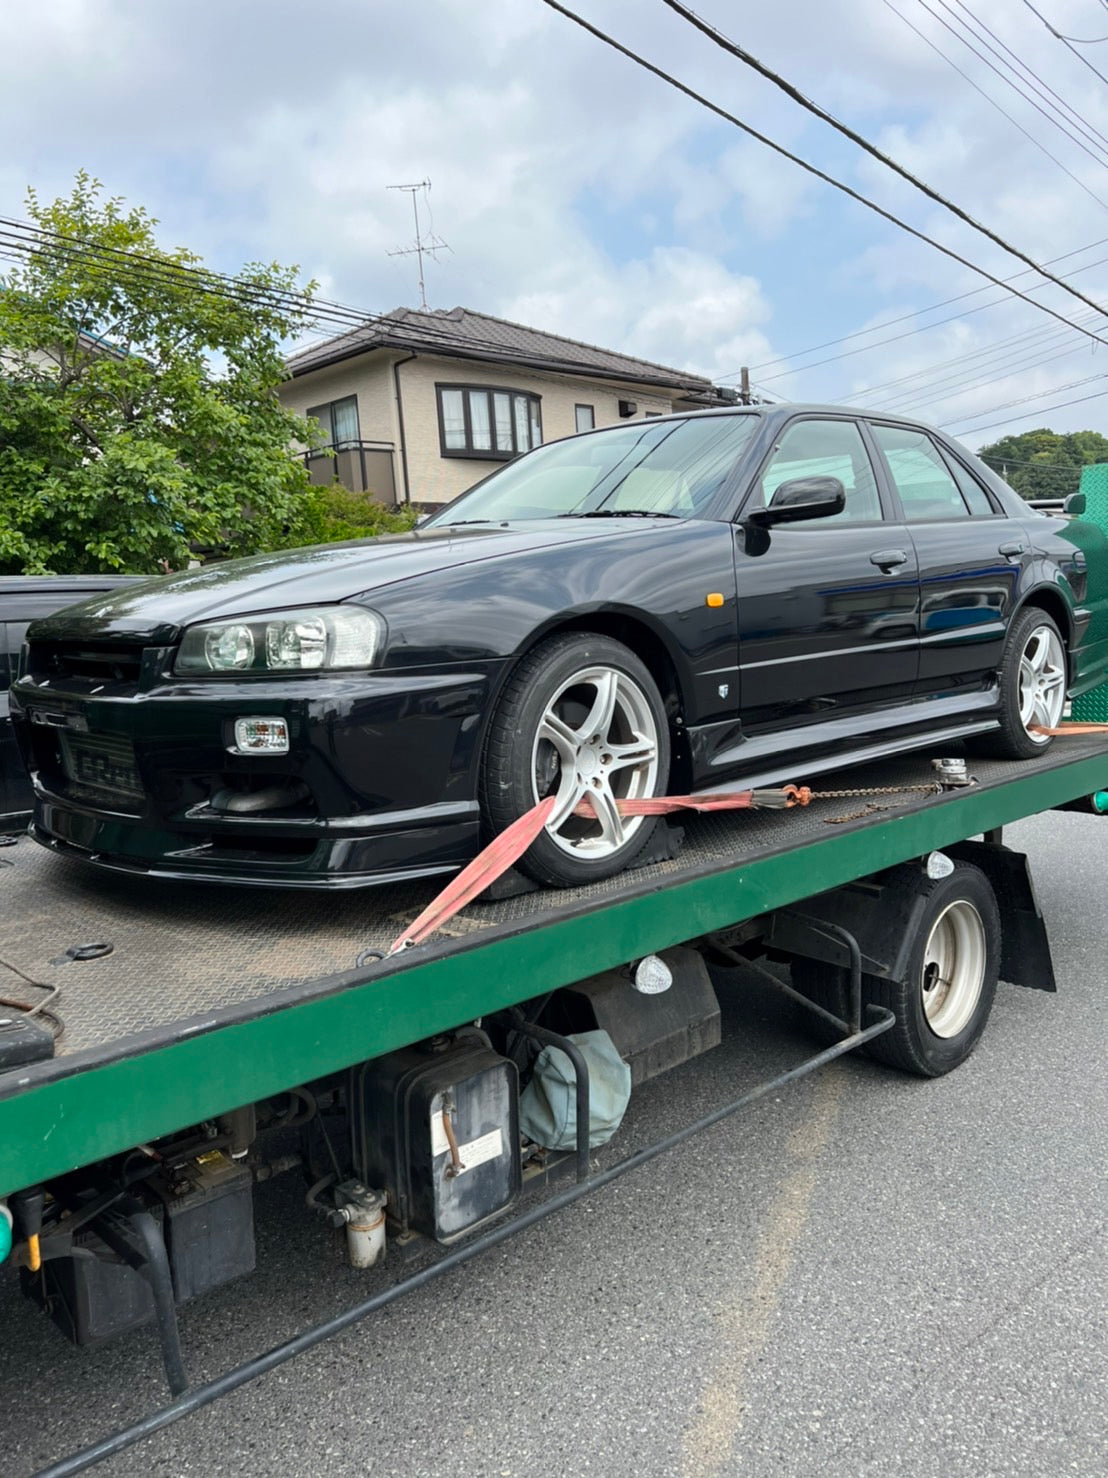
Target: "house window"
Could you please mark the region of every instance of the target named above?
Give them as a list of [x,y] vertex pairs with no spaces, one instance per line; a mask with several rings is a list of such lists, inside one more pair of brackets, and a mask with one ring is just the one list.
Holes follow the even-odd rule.
[[306,416],[317,421],[323,429],[328,445],[338,448],[357,444],[360,440],[357,397],[353,395],[310,408],[306,412]]
[[594,429],[595,425],[594,407],[590,404],[575,404],[575,428],[578,433]]
[[539,396],[505,389],[450,385],[437,385],[441,453],[445,457],[472,457],[487,460],[506,460],[539,445],[542,440]]

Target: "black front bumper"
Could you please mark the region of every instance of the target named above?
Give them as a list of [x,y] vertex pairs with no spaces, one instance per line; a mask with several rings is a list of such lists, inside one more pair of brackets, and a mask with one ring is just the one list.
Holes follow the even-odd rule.
[[[13,721],[36,788],[32,836],[45,845],[109,868],[163,877],[285,887],[356,887],[454,871],[474,855],[480,843],[477,779],[480,745],[493,674],[470,669],[169,684],[147,691],[112,689],[75,680],[39,685],[27,677],[13,694]],[[291,744],[285,756],[234,753],[235,718],[258,715],[285,719]],[[82,780],[74,774],[73,752],[98,746],[113,756],[133,755],[133,765]],[[239,813],[227,810],[227,797],[267,801],[257,812]],[[113,790],[114,774],[132,778]]]

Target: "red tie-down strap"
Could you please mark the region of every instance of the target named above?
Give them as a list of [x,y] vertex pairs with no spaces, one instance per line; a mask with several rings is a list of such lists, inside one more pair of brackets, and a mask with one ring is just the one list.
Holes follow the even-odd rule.
[[[525,813],[489,843],[472,862],[460,871],[390,946],[389,956],[407,947],[421,943],[495,881],[519,859],[543,829],[555,806],[556,796],[549,796]],[[617,800],[616,804],[621,816],[663,816],[683,809],[704,812],[756,808],[784,809],[807,805],[812,796],[808,788],[789,785],[782,788],[753,790],[733,793]],[[585,816],[596,813],[583,801],[573,813]]]
[[1108,724],[1104,723],[1082,722],[1070,722],[1054,728],[1035,725],[1028,725],[1028,732],[1050,737],[1063,737],[1069,735],[1108,734]]

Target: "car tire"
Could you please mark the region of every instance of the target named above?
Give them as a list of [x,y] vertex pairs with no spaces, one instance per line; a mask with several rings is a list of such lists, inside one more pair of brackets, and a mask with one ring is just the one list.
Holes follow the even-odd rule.
[[1051,737],[1030,732],[1031,723],[1053,728],[1060,722],[1065,704],[1068,665],[1065,643],[1054,620],[1038,607],[1026,607],[1016,615],[1011,625],[999,671],[1000,707],[1000,732],[982,737],[981,748],[998,757],[1017,759],[1030,758],[1043,753],[1052,742]]
[[[604,635],[574,632],[550,637],[525,656],[507,682],[492,719],[485,748],[481,785],[482,812],[493,835],[498,833],[549,794],[559,794],[560,803],[547,826],[517,865],[538,884],[560,887],[585,885],[620,872],[644,851],[660,822],[656,817],[620,818],[612,800],[664,795],[669,776],[670,744],[667,715],[658,688],[646,666],[628,647]],[[571,814],[586,794],[596,797],[600,820]]]
[[[995,996],[1000,959],[1001,929],[999,911],[992,887],[984,873],[972,864],[957,863],[949,876],[932,880],[917,867],[903,867],[887,879],[882,902],[893,916],[913,921],[913,941],[900,979],[862,975],[862,1019],[868,1026],[867,1007],[882,1006],[895,1014],[895,1025],[866,1044],[872,1058],[916,1076],[938,1077],[952,1070],[968,1058],[985,1029]],[[849,1009],[849,974],[843,967],[798,957],[792,967],[794,986],[811,1000],[845,1020]],[[828,1024],[812,1016],[812,1032],[822,1043],[839,1039]]]

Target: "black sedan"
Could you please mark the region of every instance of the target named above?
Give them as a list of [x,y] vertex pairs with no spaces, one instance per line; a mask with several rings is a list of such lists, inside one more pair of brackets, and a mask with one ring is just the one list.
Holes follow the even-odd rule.
[[27,629],[33,620],[85,599],[92,594],[135,582],[135,577],[98,575],[78,576],[0,576],[0,833],[20,829],[26,825],[32,806],[31,784],[16,745],[9,717],[9,688]]
[[1092,525],[1037,514],[974,457],[936,432],[904,420],[823,407],[773,406],[655,418],[551,443],[507,465],[406,536],[268,555],[182,574],[110,596],[33,625],[12,711],[36,791],[33,833],[43,843],[104,865],[164,876],[303,886],[361,885],[452,870],[541,797],[557,795],[556,810],[522,865],[543,884],[584,883],[622,869],[647,845],[654,820],[620,817],[618,799],[807,779],[821,769],[980,735],[1001,755],[1041,753],[1067,697],[1103,681],[1108,669],[1108,544]]

